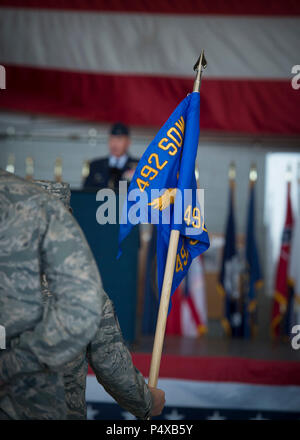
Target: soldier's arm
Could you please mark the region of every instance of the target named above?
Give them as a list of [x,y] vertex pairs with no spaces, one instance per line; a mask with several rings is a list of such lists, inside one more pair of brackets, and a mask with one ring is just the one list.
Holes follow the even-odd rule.
[[106,295],[105,298],[103,314],[99,327],[91,343],[89,344],[87,352],[89,363],[95,373],[97,380],[105,389],[119,404],[123,408],[129,411],[139,418],[146,418],[150,415],[153,403],[151,393],[142,375],[134,365],[129,351],[125,344],[114,308],[112,301]]
[[53,295],[52,307],[48,307],[42,319],[31,329],[21,334],[17,345],[1,354],[0,371],[0,380],[8,382],[15,374],[39,371],[45,368],[56,369],[76,356],[87,345],[94,335],[101,319],[103,293],[100,276],[90,249],[81,230],[75,220],[59,201],[47,201],[45,227],[40,242],[41,266],[41,273],[46,273],[49,289]]

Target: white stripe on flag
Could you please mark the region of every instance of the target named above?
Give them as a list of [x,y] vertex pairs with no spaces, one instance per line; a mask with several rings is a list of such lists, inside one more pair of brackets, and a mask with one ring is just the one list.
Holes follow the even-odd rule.
[[197,325],[195,324],[194,319],[191,312],[190,307],[184,300],[181,304],[181,311],[180,309],[181,317],[180,315],[181,323],[181,331],[182,335],[183,335],[191,337],[197,337],[199,334],[197,329]]
[[[175,407],[206,408],[253,410],[297,412],[300,410],[300,386],[277,386],[249,384],[217,382],[207,382],[172,379],[160,379],[158,382],[158,388],[164,389],[166,396],[166,406]],[[98,383],[95,376],[89,375],[87,381],[86,398],[87,402],[115,403],[114,399],[106,393],[102,386]]]
[[292,66],[300,62],[297,56],[300,37],[300,18],[214,16],[150,14],[88,12],[3,8],[0,15],[0,62],[3,63],[78,71],[127,74],[146,74],[191,77],[191,68],[201,48],[205,48],[209,62],[205,78],[290,78]]

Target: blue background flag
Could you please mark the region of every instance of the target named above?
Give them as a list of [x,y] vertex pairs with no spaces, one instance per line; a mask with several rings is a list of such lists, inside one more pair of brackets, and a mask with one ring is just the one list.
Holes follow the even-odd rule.
[[219,277],[218,289],[224,298],[224,315],[222,320],[222,324],[228,336],[237,337],[241,337],[243,332],[243,306],[241,301],[240,282],[240,265],[239,258],[236,246],[235,218],[234,211],[234,182],[230,182],[229,203],[228,215],[225,236],[225,242],[221,270]]
[[261,272],[255,234],[255,185],[252,183],[250,187],[248,214],[247,224],[245,262],[245,270],[243,276],[243,284],[242,282],[245,306],[244,315],[244,337],[249,338],[255,335],[257,324],[257,291],[260,287],[262,283],[261,276]]
[[197,153],[199,134],[200,102],[200,93],[192,92],[180,103],[149,145],[139,162],[129,188],[126,201],[124,205],[120,224],[119,241],[119,256],[121,252],[121,242],[129,233],[133,225],[140,222],[150,222],[156,224],[157,230],[157,266],[159,294],[161,293],[171,230],[175,229],[180,231],[171,294],[172,295],[186,274],[193,259],[209,248],[209,238],[204,222],[203,213],[198,200],[197,187],[195,176],[195,164]]

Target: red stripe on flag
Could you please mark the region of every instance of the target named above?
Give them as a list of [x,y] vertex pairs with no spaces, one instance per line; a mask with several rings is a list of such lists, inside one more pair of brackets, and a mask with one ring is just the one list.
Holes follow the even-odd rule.
[[[164,355],[162,358],[159,376],[162,378],[172,378],[213,382],[224,382],[247,383],[267,385],[293,385],[300,386],[300,373],[299,362],[271,361],[238,358],[206,357],[188,357],[172,355]],[[148,378],[151,358],[151,354],[133,353],[132,357],[134,365],[138,368],[145,377]],[[89,375],[94,373],[89,369]]]
[[292,210],[291,193],[291,183],[287,182],[287,201],[286,216],[284,228],[282,235],[281,247],[277,269],[275,284],[275,291],[273,300],[272,319],[272,327],[271,329],[273,337],[283,336],[286,332],[281,322],[283,318],[286,318],[289,296],[288,269],[290,261],[291,245],[292,232],[294,223]]
[[238,15],[290,16],[295,15],[300,15],[300,3],[296,0],[274,0],[270,2],[258,0],[253,0],[250,2],[243,2],[239,0],[217,0],[213,1],[207,0],[163,0],[165,1],[157,0],[90,0],[41,0],[1,0],[1,7],[15,7],[26,8],[68,10],[95,11],[100,11],[150,13],[177,14],[203,14]]
[[[6,90],[0,90],[0,108],[35,113],[72,117],[90,120],[112,122],[116,120],[122,120],[126,123],[134,125],[161,126],[174,109],[192,88],[193,79],[173,77],[100,74],[6,65]],[[294,90],[288,80],[237,80],[204,79],[201,90],[201,116],[200,125],[202,129],[247,133],[263,133],[300,134],[299,114],[300,91]]]
[[189,307],[194,321],[196,326],[199,327],[202,323],[199,316],[194,303],[191,297],[189,295],[185,300]]
[[173,335],[182,335],[181,314],[182,297],[180,291],[180,287],[178,287],[175,291],[172,297],[172,313],[169,314],[167,318],[166,329],[166,334]]

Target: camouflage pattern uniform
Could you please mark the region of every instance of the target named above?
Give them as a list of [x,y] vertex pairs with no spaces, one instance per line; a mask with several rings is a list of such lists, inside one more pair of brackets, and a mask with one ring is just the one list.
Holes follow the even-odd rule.
[[95,374],[98,381],[105,389],[118,403],[121,407],[130,412],[140,419],[147,419],[150,414],[152,406],[152,396],[142,375],[137,368],[133,365],[131,355],[125,344],[112,301],[107,296],[104,304],[103,317],[99,325],[99,327],[91,343],[88,345],[87,350],[65,366],[64,382],[66,399],[68,411],[68,419],[86,419],[86,413],[85,391],[88,362]]
[[[93,338],[100,322],[104,295],[98,270],[90,249],[82,232],[72,215],[64,208],[63,204],[35,185],[0,169],[0,324],[6,328],[6,350],[0,350],[0,419],[66,419],[67,413],[62,372],[62,366],[77,356]],[[41,291],[41,273],[46,275],[49,288],[52,293],[52,307],[45,307]]]
[[[68,419],[86,419],[86,404],[85,397],[86,379],[89,363],[95,373],[97,380],[105,389],[119,404],[123,408],[139,418],[148,418],[152,407],[152,397],[143,376],[133,364],[130,353],[125,344],[113,304],[107,295],[103,292],[104,297],[102,314],[102,318],[95,336],[85,349],[73,360],[65,365],[63,377]],[[57,197],[69,208],[70,197],[68,191],[67,184],[44,181],[34,181]],[[48,308],[51,300],[51,294],[48,289],[46,279],[43,293],[48,300]]]

